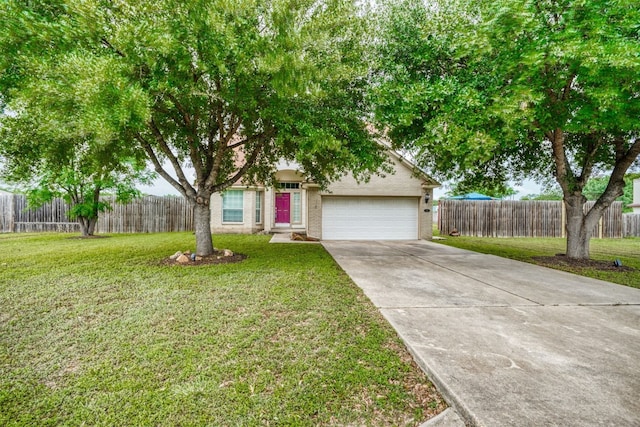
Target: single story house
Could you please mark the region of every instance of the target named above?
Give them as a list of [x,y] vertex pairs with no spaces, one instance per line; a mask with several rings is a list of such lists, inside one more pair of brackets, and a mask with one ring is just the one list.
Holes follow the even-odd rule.
[[212,228],[213,233],[294,232],[304,233],[310,237],[326,240],[402,240],[431,239],[433,218],[431,214],[433,191],[440,184],[393,151],[389,151],[389,159],[393,167],[394,173],[371,177],[370,182],[358,183],[350,174],[333,183],[324,191],[318,185],[308,181],[295,164],[282,162],[277,168],[275,188],[258,185],[252,186],[237,184],[222,193],[213,194],[211,202]]

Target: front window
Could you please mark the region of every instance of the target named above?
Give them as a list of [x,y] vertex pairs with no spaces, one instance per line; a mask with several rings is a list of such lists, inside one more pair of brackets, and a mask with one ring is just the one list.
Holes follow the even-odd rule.
[[260,224],[262,221],[262,196],[260,191],[256,191],[256,201],[255,220],[256,224]]
[[243,222],[243,191],[239,190],[228,190],[223,193],[223,208],[222,210],[223,222]]
[[300,187],[300,183],[296,182],[280,182],[279,185],[280,189],[299,189]]
[[301,221],[301,193],[299,192],[296,192],[292,193],[293,200],[292,201],[292,222],[296,223],[300,223]]

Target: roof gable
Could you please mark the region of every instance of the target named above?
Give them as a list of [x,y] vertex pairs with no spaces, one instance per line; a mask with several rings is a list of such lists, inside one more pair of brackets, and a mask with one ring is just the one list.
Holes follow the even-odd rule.
[[396,159],[401,166],[407,169],[412,172],[415,177],[424,181],[423,184],[424,185],[431,188],[441,187],[440,183],[430,176],[425,171],[414,164],[411,160],[407,159],[399,153],[393,150],[389,149],[388,152],[391,157]]

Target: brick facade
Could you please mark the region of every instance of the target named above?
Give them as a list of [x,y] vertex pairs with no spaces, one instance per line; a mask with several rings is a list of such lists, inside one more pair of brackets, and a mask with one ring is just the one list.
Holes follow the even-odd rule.
[[[433,188],[440,185],[422,172],[416,170],[413,165],[394,153],[390,153],[389,160],[393,167],[393,173],[387,173],[381,176],[373,175],[368,182],[358,182],[349,174],[330,185],[328,189],[322,191],[317,184],[305,182],[305,178],[296,170],[294,165],[286,163],[281,164],[275,178],[277,182],[296,183],[295,187],[277,188],[266,188],[259,186],[250,187],[245,185],[239,185],[230,189],[243,191],[243,207],[244,213],[242,222],[226,223],[222,222],[222,194],[214,194],[211,201],[212,229],[213,233],[254,233],[263,230],[267,232],[280,229],[281,224],[275,225],[275,194],[281,191],[300,194],[301,205],[300,210],[302,218],[300,223],[293,223],[288,227],[291,231],[304,232],[310,237],[322,239],[322,201],[324,196],[339,197],[375,197],[388,198],[392,197],[415,198],[418,209],[418,239],[431,239],[433,234],[433,216],[432,211]],[[256,199],[261,199],[262,221],[256,221]],[[425,201],[425,195],[429,195],[429,202]]]

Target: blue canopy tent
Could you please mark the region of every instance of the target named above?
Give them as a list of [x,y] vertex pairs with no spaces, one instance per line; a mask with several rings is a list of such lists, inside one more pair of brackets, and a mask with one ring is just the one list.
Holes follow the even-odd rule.
[[478,193],[474,192],[470,193],[458,196],[450,197],[447,199],[458,200],[495,200],[492,197]]

